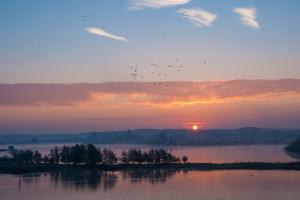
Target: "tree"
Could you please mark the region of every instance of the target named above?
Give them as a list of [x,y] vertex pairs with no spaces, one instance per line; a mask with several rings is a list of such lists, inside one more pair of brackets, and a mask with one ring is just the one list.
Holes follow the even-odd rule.
[[105,148],[102,153],[103,157],[103,163],[106,164],[111,165],[116,163],[117,162],[117,158],[114,152],[110,150]]
[[153,161],[149,153],[150,152],[143,152],[142,156],[143,158],[143,162],[148,163],[152,163]]
[[84,163],[86,160],[86,153],[85,146],[81,144],[81,145],[76,144],[76,145],[71,147],[70,160],[73,164]]
[[123,163],[129,163],[129,157],[128,152],[124,151],[122,151],[120,161]]
[[300,138],[298,138],[298,139],[292,142],[287,146],[286,145],[285,149],[291,152],[298,153],[300,153]]
[[60,157],[60,156],[59,152],[58,147],[54,147],[56,148],[50,150],[49,159],[50,163],[59,163]]
[[148,151],[149,158],[149,162],[151,163],[155,163],[157,161],[156,154],[154,149],[152,149]]
[[95,165],[98,161],[99,163],[100,158],[99,160],[99,152],[94,145],[90,144],[88,146],[87,144],[86,153],[86,163],[90,165]]
[[21,154],[23,158],[23,160],[27,163],[33,163],[33,152],[30,150],[26,150]]
[[33,160],[35,163],[39,163],[42,162],[43,158],[42,160],[42,156],[40,152],[36,151],[35,151],[33,155]]
[[132,149],[127,152],[123,151],[121,157],[121,161],[136,163],[171,163],[178,162],[181,160],[180,159],[175,157],[175,156],[163,149],[156,150],[152,149],[148,151],[142,152],[141,150],[137,149]]
[[43,159],[44,164],[45,163],[49,163],[50,161],[48,156],[44,156]]
[[129,149],[128,155],[129,161],[132,162],[142,163],[143,161],[143,155],[141,151],[142,150],[135,149],[131,149],[130,151]]
[[182,159],[182,160],[185,164],[188,160],[188,157],[187,156],[183,156]]
[[63,147],[60,153],[60,160],[62,163],[66,163],[70,162],[70,155],[71,151],[70,147],[64,146]]
[[32,163],[33,163],[33,152],[29,150],[21,150],[19,151],[14,151],[13,153],[13,157],[17,162]]
[[176,157],[176,158],[175,162],[178,163],[182,162],[181,161],[181,158],[180,157]]

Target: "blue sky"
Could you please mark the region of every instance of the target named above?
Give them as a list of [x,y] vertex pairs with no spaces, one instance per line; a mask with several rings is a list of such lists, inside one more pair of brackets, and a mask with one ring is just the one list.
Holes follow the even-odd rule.
[[299,128],[300,76],[300,8],[300,0],[63,0],[0,0],[0,133],[73,132],[97,130],[122,130],[138,128],[189,128],[186,124],[202,124],[204,128],[234,128],[248,126],[283,128]]
[[[174,63],[178,57],[185,68],[181,73],[170,72],[165,81],[178,81],[183,80],[196,81],[242,79],[263,79],[300,78],[299,56],[300,50],[300,26],[299,15],[300,2],[296,0],[222,0],[193,0],[185,4],[159,8],[144,7],[139,10],[129,9],[133,2],[125,0],[87,0],[53,0],[49,1],[29,0],[5,0],[0,2],[0,82],[4,83],[29,82],[63,82],[94,82],[131,81],[127,67],[138,64],[142,72],[147,75],[150,63],[155,62],[162,66]],[[216,20],[208,27],[198,28],[178,13],[178,9],[191,9],[198,8],[217,15]],[[256,20],[259,24],[259,29],[243,25],[238,14],[232,11],[236,8],[255,8],[257,12]],[[85,29],[89,27],[96,27],[117,35],[127,38],[128,42],[119,41],[90,34]],[[157,81],[155,77],[145,76],[144,81]],[[209,62],[205,65],[201,62],[202,58]],[[84,22],[83,16],[87,16],[88,21]],[[162,32],[165,36],[159,37]]]

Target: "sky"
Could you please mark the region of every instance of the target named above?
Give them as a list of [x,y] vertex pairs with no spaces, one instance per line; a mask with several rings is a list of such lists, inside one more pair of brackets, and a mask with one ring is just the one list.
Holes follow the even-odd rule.
[[104,130],[117,130],[141,128],[189,128],[190,124],[198,124],[203,128],[236,128],[246,126],[254,126],[278,128],[300,128],[299,118],[300,90],[300,12],[300,0],[222,0],[88,0],[53,0],[49,1],[29,0],[5,0],[0,3],[0,133],[33,133],[73,132]]

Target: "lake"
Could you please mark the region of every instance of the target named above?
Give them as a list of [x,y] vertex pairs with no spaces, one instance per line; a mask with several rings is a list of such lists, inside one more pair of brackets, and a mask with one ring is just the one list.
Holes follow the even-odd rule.
[[108,172],[85,172],[67,171],[59,173],[47,173],[18,176],[14,175],[0,175],[0,188],[1,200],[80,200],[84,199],[91,200],[167,200],[180,200],[184,199],[191,200],[197,200],[201,199],[210,200],[264,200],[268,199],[273,200],[296,200],[300,199],[300,172],[294,171],[251,171],[247,170],[229,171],[175,171],[153,170],[151,171],[130,171]]
[[[151,148],[158,149],[163,148],[168,150],[177,156],[181,156],[185,155],[188,156],[190,162],[212,162],[216,163],[241,162],[250,162],[254,161],[263,162],[290,162],[298,160],[290,156],[285,153],[284,149],[284,145],[250,145],[228,146],[206,146],[202,147],[196,146],[158,146],[142,145],[120,144],[116,144],[114,145],[97,145],[95,146],[103,148],[105,147],[114,150],[118,154],[120,154],[122,150],[127,150],[133,148],[138,148],[142,150],[147,150]],[[18,149],[25,149],[38,150],[44,155],[48,154],[50,149],[55,146],[72,145],[74,144],[28,144],[26,145],[14,145]],[[7,145],[0,145],[0,149],[7,148]],[[6,152],[0,152],[0,157],[8,153]]]
[[[300,172],[296,171],[282,171],[278,170],[270,171],[258,171],[242,170],[230,171],[226,170],[220,171],[198,171],[166,170],[144,170],[128,171],[106,172],[66,170],[62,172],[41,173],[22,175],[0,175],[0,188],[1,200],[77,200],[81,199],[96,200],[166,200],[170,199],[175,200],[197,200],[201,199],[210,200],[263,200],[267,199],[276,200],[296,200],[300,199]],[[199,147],[131,145],[96,145],[102,148],[106,147],[113,150],[119,154],[123,150],[127,150],[133,148],[138,148],[145,150],[152,148],[164,148],[170,151],[177,156],[188,155],[190,162],[214,162],[218,163],[227,162],[234,162],[238,161],[243,162],[252,161],[281,162],[296,161],[296,159],[286,154],[283,145],[261,145],[239,146],[215,146]],[[46,155],[53,146],[74,145],[72,144],[36,144],[34,145],[16,145],[16,149],[26,149],[37,150]],[[0,148],[7,148],[7,145],[1,145]],[[1,152],[2,156],[8,152]]]

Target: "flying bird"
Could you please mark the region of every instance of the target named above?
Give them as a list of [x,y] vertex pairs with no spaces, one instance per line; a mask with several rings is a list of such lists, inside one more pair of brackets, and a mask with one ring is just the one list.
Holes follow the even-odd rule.
[[151,63],[150,66],[159,67],[157,64],[153,63]]
[[84,22],[88,22],[88,20],[87,16],[83,15],[85,16],[82,17]]

